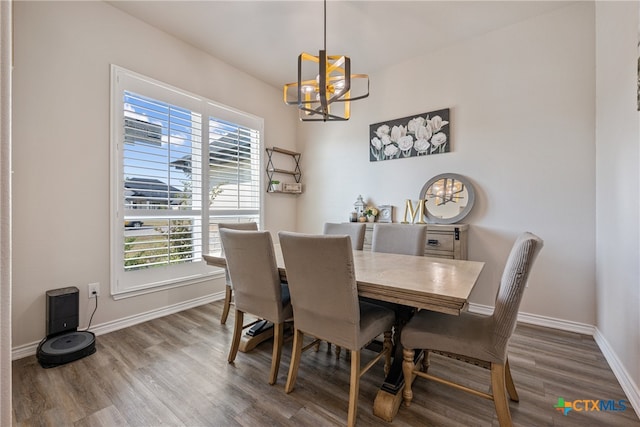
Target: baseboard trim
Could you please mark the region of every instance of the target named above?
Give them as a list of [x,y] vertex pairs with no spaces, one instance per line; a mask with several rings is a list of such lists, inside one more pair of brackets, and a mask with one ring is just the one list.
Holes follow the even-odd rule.
[[[97,336],[125,328],[154,319],[213,302],[224,299],[225,295],[225,291],[222,291],[164,307],[97,325],[90,330]],[[12,360],[16,360],[36,354],[37,348],[40,341],[33,342],[12,348]]]
[[[518,322],[539,326],[547,327],[560,330],[588,335],[593,336],[596,328],[592,325],[544,316],[521,312],[518,315]],[[479,304],[469,303],[469,311],[475,313],[489,315],[493,312],[493,307]]]
[[[582,323],[569,321],[526,313],[521,312],[518,316],[518,321],[527,324],[552,328],[570,332],[578,333],[592,336],[600,349],[617,379],[627,398],[637,414],[640,414],[640,390],[637,384],[633,380],[602,333],[594,326]],[[493,307],[479,304],[469,304],[469,311],[475,313],[489,315],[493,312]]]
[[629,374],[606,339],[599,330],[600,329],[595,328],[594,339],[603,353],[605,358],[609,364],[614,374],[618,380],[627,398],[637,414],[640,414],[640,390],[637,384],[634,383]]

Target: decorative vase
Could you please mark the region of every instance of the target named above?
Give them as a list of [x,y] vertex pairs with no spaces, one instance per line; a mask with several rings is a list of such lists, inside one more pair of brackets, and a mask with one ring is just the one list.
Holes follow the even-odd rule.
[[282,187],[281,183],[273,183],[273,181],[270,185],[270,191],[273,192],[278,192],[282,191]]
[[375,216],[371,215],[367,217],[367,221],[370,222],[374,222],[375,220]]

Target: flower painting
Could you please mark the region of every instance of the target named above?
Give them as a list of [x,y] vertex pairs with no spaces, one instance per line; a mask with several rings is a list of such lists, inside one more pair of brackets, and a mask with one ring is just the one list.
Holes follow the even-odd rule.
[[443,153],[450,151],[450,133],[449,108],[407,117],[370,125],[369,146],[370,161],[378,161]]

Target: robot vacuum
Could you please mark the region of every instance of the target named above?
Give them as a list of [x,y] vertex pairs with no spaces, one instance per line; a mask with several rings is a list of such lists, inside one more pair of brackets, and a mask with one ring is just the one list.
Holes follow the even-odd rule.
[[65,333],[56,336],[50,337],[39,344],[37,351],[37,359],[42,367],[48,368],[68,363],[90,355],[96,352],[95,343],[95,336],[92,332],[84,331],[77,331],[73,332]]
[[48,368],[68,363],[93,354],[96,350],[94,333],[87,331],[77,331],[79,316],[79,291],[77,286],[57,289],[46,291],[46,329],[47,335],[38,346],[36,355],[38,361],[43,368]]

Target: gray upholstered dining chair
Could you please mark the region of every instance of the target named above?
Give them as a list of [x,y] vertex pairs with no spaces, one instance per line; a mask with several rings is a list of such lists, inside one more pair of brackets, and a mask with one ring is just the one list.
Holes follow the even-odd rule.
[[366,227],[366,223],[325,223],[323,227],[323,234],[328,235],[350,235],[353,250],[363,250]]
[[[351,370],[347,425],[352,427],[356,422],[360,377],[384,356],[386,374],[390,366],[392,342],[391,333],[395,318],[393,311],[381,306],[359,301],[353,261],[353,251],[349,236],[311,235],[287,232],[279,232],[279,238],[284,259],[294,312],[294,340],[291,361],[285,391],[289,394],[294,388],[303,351],[313,346],[315,341],[303,348],[304,334],[333,343],[351,351]],[[377,336],[384,333],[383,349],[375,358],[364,367],[360,366],[360,350]]]
[[272,361],[269,379],[269,384],[276,384],[283,344],[284,323],[292,320],[292,309],[287,285],[281,282],[271,236],[268,231],[256,231],[236,230],[221,228],[220,234],[225,253],[227,268],[234,285],[235,301],[235,320],[233,338],[227,361],[233,363],[237,354],[243,329],[252,326],[255,322],[244,325],[244,314],[249,313],[262,319],[266,319],[274,324],[274,336]]
[[[228,270],[225,270],[226,281],[225,292],[225,299],[223,305],[223,310],[220,321],[221,324],[225,324],[228,317],[229,311],[230,309],[233,291],[232,292],[233,287],[229,275]],[[253,222],[248,222],[244,223],[222,223],[218,224],[218,230],[223,229],[250,230],[254,231],[258,230],[257,223]],[[224,256],[224,248],[221,253],[221,256]]]
[[[512,426],[511,417],[505,389],[512,401],[519,400],[511,374],[507,354],[507,345],[516,325],[518,311],[531,268],[544,242],[532,233],[525,232],[519,236],[513,246],[504,269],[495,301],[495,307],[492,315],[485,316],[464,312],[457,316],[422,310],[415,315],[402,330],[401,341],[403,348],[403,371],[405,383],[403,394],[405,406],[409,406],[413,398],[412,381],[417,376],[452,386],[456,388],[494,401],[495,408],[500,426]],[[438,353],[465,362],[481,366],[491,371],[492,395],[427,373],[430,352]],[[426,350],[421,369],[414,367],[414,349]]]
[[373,228],[372,245],[371,250],[374,252],[393,253],[398,254],[424,256],[427,232],[427,226],[419,224],[384,224],[376,223]]

